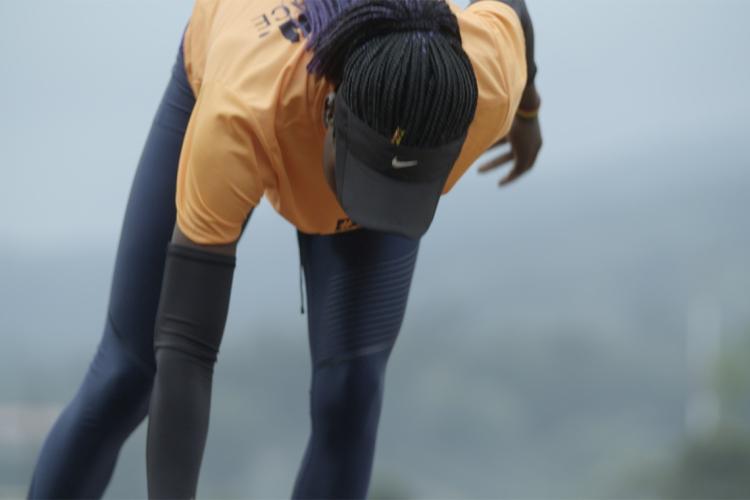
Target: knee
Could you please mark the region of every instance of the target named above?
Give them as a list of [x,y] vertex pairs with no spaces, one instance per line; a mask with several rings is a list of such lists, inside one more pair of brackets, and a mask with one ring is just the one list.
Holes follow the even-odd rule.
[[313,411],[318,429],[333,438],[337,436],[346,435],[349,440],[357,435],[367,435],[374,432],[378,420],[383,397],[385,369],[390,348],[375,353],[356,357],[348,360],[326,365],[316,370],[314,377],[313,402]]
[[153,372],[147,372],[139,364],[132,360],[124,350],[107,350],[100,348],[90,368],[89,373],[81,388],[79,397],[89,401],[89,417],[98,417],[105,421],[111,422],[123,420],[131,420],[140,421],[146,414],[148,410],[148,402],[153,382]]

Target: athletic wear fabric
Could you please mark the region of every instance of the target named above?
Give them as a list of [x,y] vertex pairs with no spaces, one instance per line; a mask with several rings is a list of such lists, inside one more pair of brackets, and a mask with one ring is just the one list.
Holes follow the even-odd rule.
[[[534,84],[537,72],[537,66],[535,61],[534,48],[535,45],[533,24],[531,20],[525,0],[495,0],[508,5],[514,9],[520,20],[524,31],[525,49],[527,68],[527,85]],[[484,0],[472,0],[471,3],[473,3]]]
[[[66,405],[43,442],[30,483],[27,498],[101,498],[107,488],[123,443],[146,417],[155,373],[154,334],[168,246],[175,223],[175,184],[181,144],[195,100],[185,74],[181,49],[165,92],[154,118],[133,179],[118,246],[104,328],[96,353],[73,399]],[[389,234],[360,230],[333,236],[298,234],[308,293],[308,339],[312,362],[312,384],[310,390],[311,433],[294,488],[294,498],[365,498],[370,476],[383,389],[385,365],[403,317],[418,243]]]
[[[327,184],[321,167],[325,130],[322,122],[323,102],[332,87],[324,80],[317,80],[305,71],[312,54],[305,49],[306,23],[299,20],[302,4],[297,0],[286,2],[279,0],[196,0],[185,39],[188,78],[197,97],[195,114],[191,117],[180,159],[176,197],[178,226],[191,240],[206,244],[228,243],[237,240],[243,220],[264,195],[276,210],[297,228],[305,233],[330,234],[354,227]],[[527,80],[524,35],[518,16],[510,6],[493,0],[482,0],[462,9],[451,1],[447,2],[457,17],[464,47],[476,74],[479,92],[475,119],[469,129],[467,139],[442,192],[447,193],[474,161],[509,130]]]
[[366,499],[370,479],[383,394],[386,365],[402,324],[420,241],[391,234],[362,229],[336,235],[311,235],[298,232],[299,246],[305,273],[308,302],[308,324],[312,374],[310,397],[311,432],[292,494],[292,499]]
[[174,498],[194,498],[209,424],[213,371],[225,326],[236,259],[234,255],[225,255],[171,243],[168,248],[159,307],[156,319],[154,344],[157,366],[157,371],[151,398],[147,437],[147,476],[149,498],[167,499]]

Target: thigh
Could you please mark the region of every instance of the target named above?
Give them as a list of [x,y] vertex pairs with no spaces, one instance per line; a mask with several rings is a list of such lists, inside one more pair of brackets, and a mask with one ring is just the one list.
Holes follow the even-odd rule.
[[419,241],[388,233],[363,229],[332,235],[312,235],[298,232],[300,255],[305,274],[308,308],[308,322],[310,349],[314,367],[391,348],[402,324],[418,251]]
[[120,236],[110,293],[108,319],[110,325],[129,350],[150,367],[154,367],[153,352],[153,329],[159,298],[167,245],[170,240],[176,218],[175,197],[177,168],[184,135],[195,101],[185,73],[182,43],[180,44],[168,83],[153,120],[132,182]]

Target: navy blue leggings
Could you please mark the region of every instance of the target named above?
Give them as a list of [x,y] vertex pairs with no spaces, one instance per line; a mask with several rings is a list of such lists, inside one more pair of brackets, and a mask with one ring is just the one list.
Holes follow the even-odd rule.
[[[27,498],[100,498],[108,485],[123,443],[147,415],[155,368],[153,336],[167,248],[175,222],[175,184],[180,148],[195,99],[186,78],[181,43],[170,79],[152,123],[134,176],[119,241],[103,333],[94,357],[75,396],[62,411],[44,441],[31,480]],[[312,371],[310,394],[311,433],[292,494],[294,498],[365,498],[368,489],[383,391],[385,367],[402,322],[419,242],[398,236],[362,229],[331,236],[298,234],[300,257],[304,268],[308,308],[308,329]]]

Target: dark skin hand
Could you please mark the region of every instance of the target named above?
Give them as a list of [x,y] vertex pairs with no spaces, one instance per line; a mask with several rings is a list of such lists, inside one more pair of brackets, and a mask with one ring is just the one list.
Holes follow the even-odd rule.
[[[538,118],[529,119],[517,117],[514,120],[509,134],[491,146],[488,151],[495,149],[506,143],[510,144],[511,150],[482,164],[478,169],[479,173],[485,173],[496,169],[514,160],[513,168],[498,182],[501,187],[513,182],[533,167],[543,143],[540,126]],[[520,105],[521,109],[535,109],[539,107],[540,98],[534,85],[530,85],[525,89]]]

